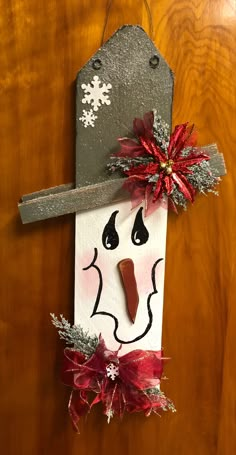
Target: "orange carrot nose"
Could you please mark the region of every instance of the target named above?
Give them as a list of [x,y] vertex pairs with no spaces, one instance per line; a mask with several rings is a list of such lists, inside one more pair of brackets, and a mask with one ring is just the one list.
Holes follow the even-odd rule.
[[124,259],[119,262],[118,265],[126,297],[126,304],[129,317],[133,324],[135,321],[139,300],[139,297],[137,287],[134,270],[134,264],[132,260],[128,258],[129,259]]

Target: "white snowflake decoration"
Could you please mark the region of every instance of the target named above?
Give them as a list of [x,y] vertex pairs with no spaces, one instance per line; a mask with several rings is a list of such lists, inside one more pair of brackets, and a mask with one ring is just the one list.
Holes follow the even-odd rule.
[[101,82],[98,76],[94,76],[92,81],[88,84],[82,84],[81,87],[83,89],[84,93],[84,97],[82,100],[83,104],[87,103],[91,105],[94,111],[98,111],[98,108],[103,104],[110,105],[111,103],[110,99],[109,98],[109,91],[112,87],[113,86],[109,83],[107,84],[103,83],[100,87]]
[[97,118],[98,117],[94,114],[92,109],[91,109],[88,111],[87,112],[84,108],[83,110],[83,114],[79,119],[83,124],[86,129],[89,126],[94,127],[94,123]]
[[119,367],[114,364],[115,363],[110,363],[106,368],[107,373],[107,377],[111,379],[111,380],[115,380],[115,379],[119,374]]

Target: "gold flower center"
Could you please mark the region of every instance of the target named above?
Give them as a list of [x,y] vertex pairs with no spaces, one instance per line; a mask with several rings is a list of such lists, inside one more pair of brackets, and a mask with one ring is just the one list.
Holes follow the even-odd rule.
[[161,162],[160,165],[160,169],[165,171],[166,174],[169,175],[171,174],[173,170],[172,171],[172,167],[174,163],[174,161],[172,160],[168,160],[165,162]]

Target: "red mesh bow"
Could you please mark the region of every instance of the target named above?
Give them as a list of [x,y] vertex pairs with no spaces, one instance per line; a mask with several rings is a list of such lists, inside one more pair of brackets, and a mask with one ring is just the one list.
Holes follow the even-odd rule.
[[[124,355],[118,358],[118,351],[111,351],[107,349],[103,339],[100,335],[99,343],[93,355],[87,361],[80,352],[67,348],[64,351],[63,378],[63,382],[73,388],[69,403],[69,412],[75,428],[77,429],[77,424],[81,416],[86,415],[95,404],[99,402],[103,404],[104,412],[109,418],[115,415],[122,417],[125,411],[130,412],[142,411],[147,415],[158,409],[166,407],[168,401],[162,393],[147,393],[147,389],[151,389],[159,385],[163,369],[162,351],[149,351],[135,350]],[[109,374],[109,367],[118,371],[112,378]],[[95,396],[91,402],[89,402],[89,392],[93,392]]]

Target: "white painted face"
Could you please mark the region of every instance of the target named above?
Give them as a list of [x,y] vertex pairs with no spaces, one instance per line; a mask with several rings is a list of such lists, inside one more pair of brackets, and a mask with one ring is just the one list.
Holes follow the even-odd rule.
[[[143,211],[140,207],[130,211],[130,200],[115,204],[77,214],[76,219],[75,291],[75,323],[79,324],[91,334],[102,334],[108,348],[115,349],[122,343],[122,355],[135,349],[156,350],[161,349],[164,273],[167,219],[167,210],[161,207],[145,219]],[[118,265],[123,259],[132,259],[139,298],[138,308],[134,322],[130,319],[127,308],[128,305],[124,286]]]

